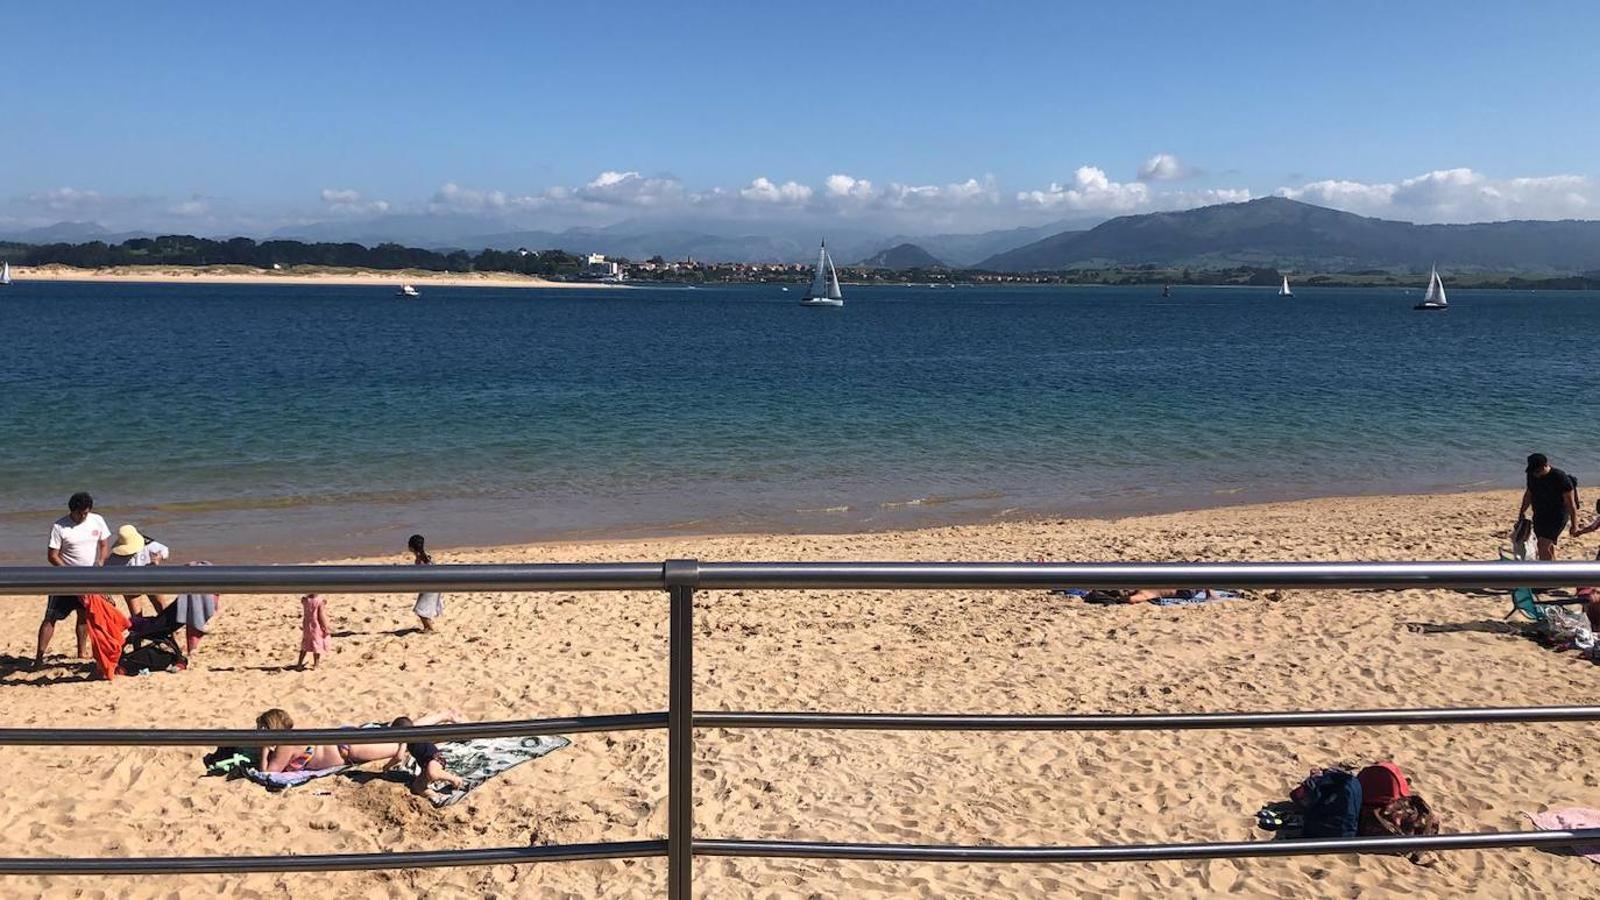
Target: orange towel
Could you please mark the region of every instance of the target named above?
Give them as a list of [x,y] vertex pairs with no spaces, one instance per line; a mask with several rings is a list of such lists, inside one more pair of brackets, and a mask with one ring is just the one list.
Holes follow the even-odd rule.
[[101,676],[109,680],[116,675],[126,635],[130,625],[129,619],[106,596],[90,594],[82,598],[95,665]]

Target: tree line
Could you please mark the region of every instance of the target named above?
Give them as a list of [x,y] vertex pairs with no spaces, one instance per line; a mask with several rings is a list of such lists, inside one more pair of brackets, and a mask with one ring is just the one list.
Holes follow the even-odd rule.
[[385,270],[414,269],[443,272],[505,272],[548,277],[575,274],[582,266],[582,259],[564,251],[504,251],[485,249],[475,254],[462,250],[443,252],[386,243],[370,247],[357,243],[308,243],[290,240],[257,241],[243,236],[221,241],[185,235],[169,235],[152,238],[134,238],[114,245],[99,241],[75,244],[61,243],[37,245],[9,244],[0,247],[0,256],[16,265],[35,266],[57,264],[84,268],[148,265],[197,266],[235,265],[261,268],[307,266],[361,268]]

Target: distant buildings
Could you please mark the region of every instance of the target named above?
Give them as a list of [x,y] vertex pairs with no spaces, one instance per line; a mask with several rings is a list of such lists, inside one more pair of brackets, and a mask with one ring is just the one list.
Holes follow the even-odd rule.
[[624,281],[624,272],[621,264],[615,261],[608,261],[604,254],[589,254],[584,265],[579,274],[580,278],[587,280],[604,281]]

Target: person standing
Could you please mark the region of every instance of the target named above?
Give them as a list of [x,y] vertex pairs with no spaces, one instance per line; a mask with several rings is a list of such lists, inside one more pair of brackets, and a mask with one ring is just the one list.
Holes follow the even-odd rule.
[[[442,595],[437,592],[424,592],[418,594],[413,608],[414,614],[418,616],[423,632],[431,632],[435,630],[434,620],[441,616],[444,608]],[[425,537],[420,534],[412,534],[408,540],[408,550],[412,553],[414,565],[433,565],[433,559],[425,548]]]
[[[104,563],[109,551],[109,528],[104,519],[93,511],[93,498],[88,492],[77,492],[68,501],[69,514],[53,522],[48,541],[47,560],[51,566],[98,566]],[[43,619],[39,628],[34,669],[42,667],[47,649],[53,639],[56,623],[75,613],[78,658],[88,657],[88,633],[81,596],[74,595],[53,595],[48,597]]]
[[1540,452],[1527,456],[1527,485],[1519,509],[1519,520],[1532,508],[1532,528],[1537,540],[1537,555],[1540,560],[1554,560],[1556,545],[1564,528],[1577,536],[1576,481],[1564,471],[1551,465],[1546,455]]

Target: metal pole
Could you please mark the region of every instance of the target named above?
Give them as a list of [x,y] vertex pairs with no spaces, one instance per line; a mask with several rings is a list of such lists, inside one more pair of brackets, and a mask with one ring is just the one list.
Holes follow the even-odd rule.
[[693,875],[693,804],[692,781],[693,753],[693,601],[699,570],[698,563],[692,560],[668,560],[663,567],[664,580],[670,593],[669,634],[668,779],[668,900],[691,900]]

